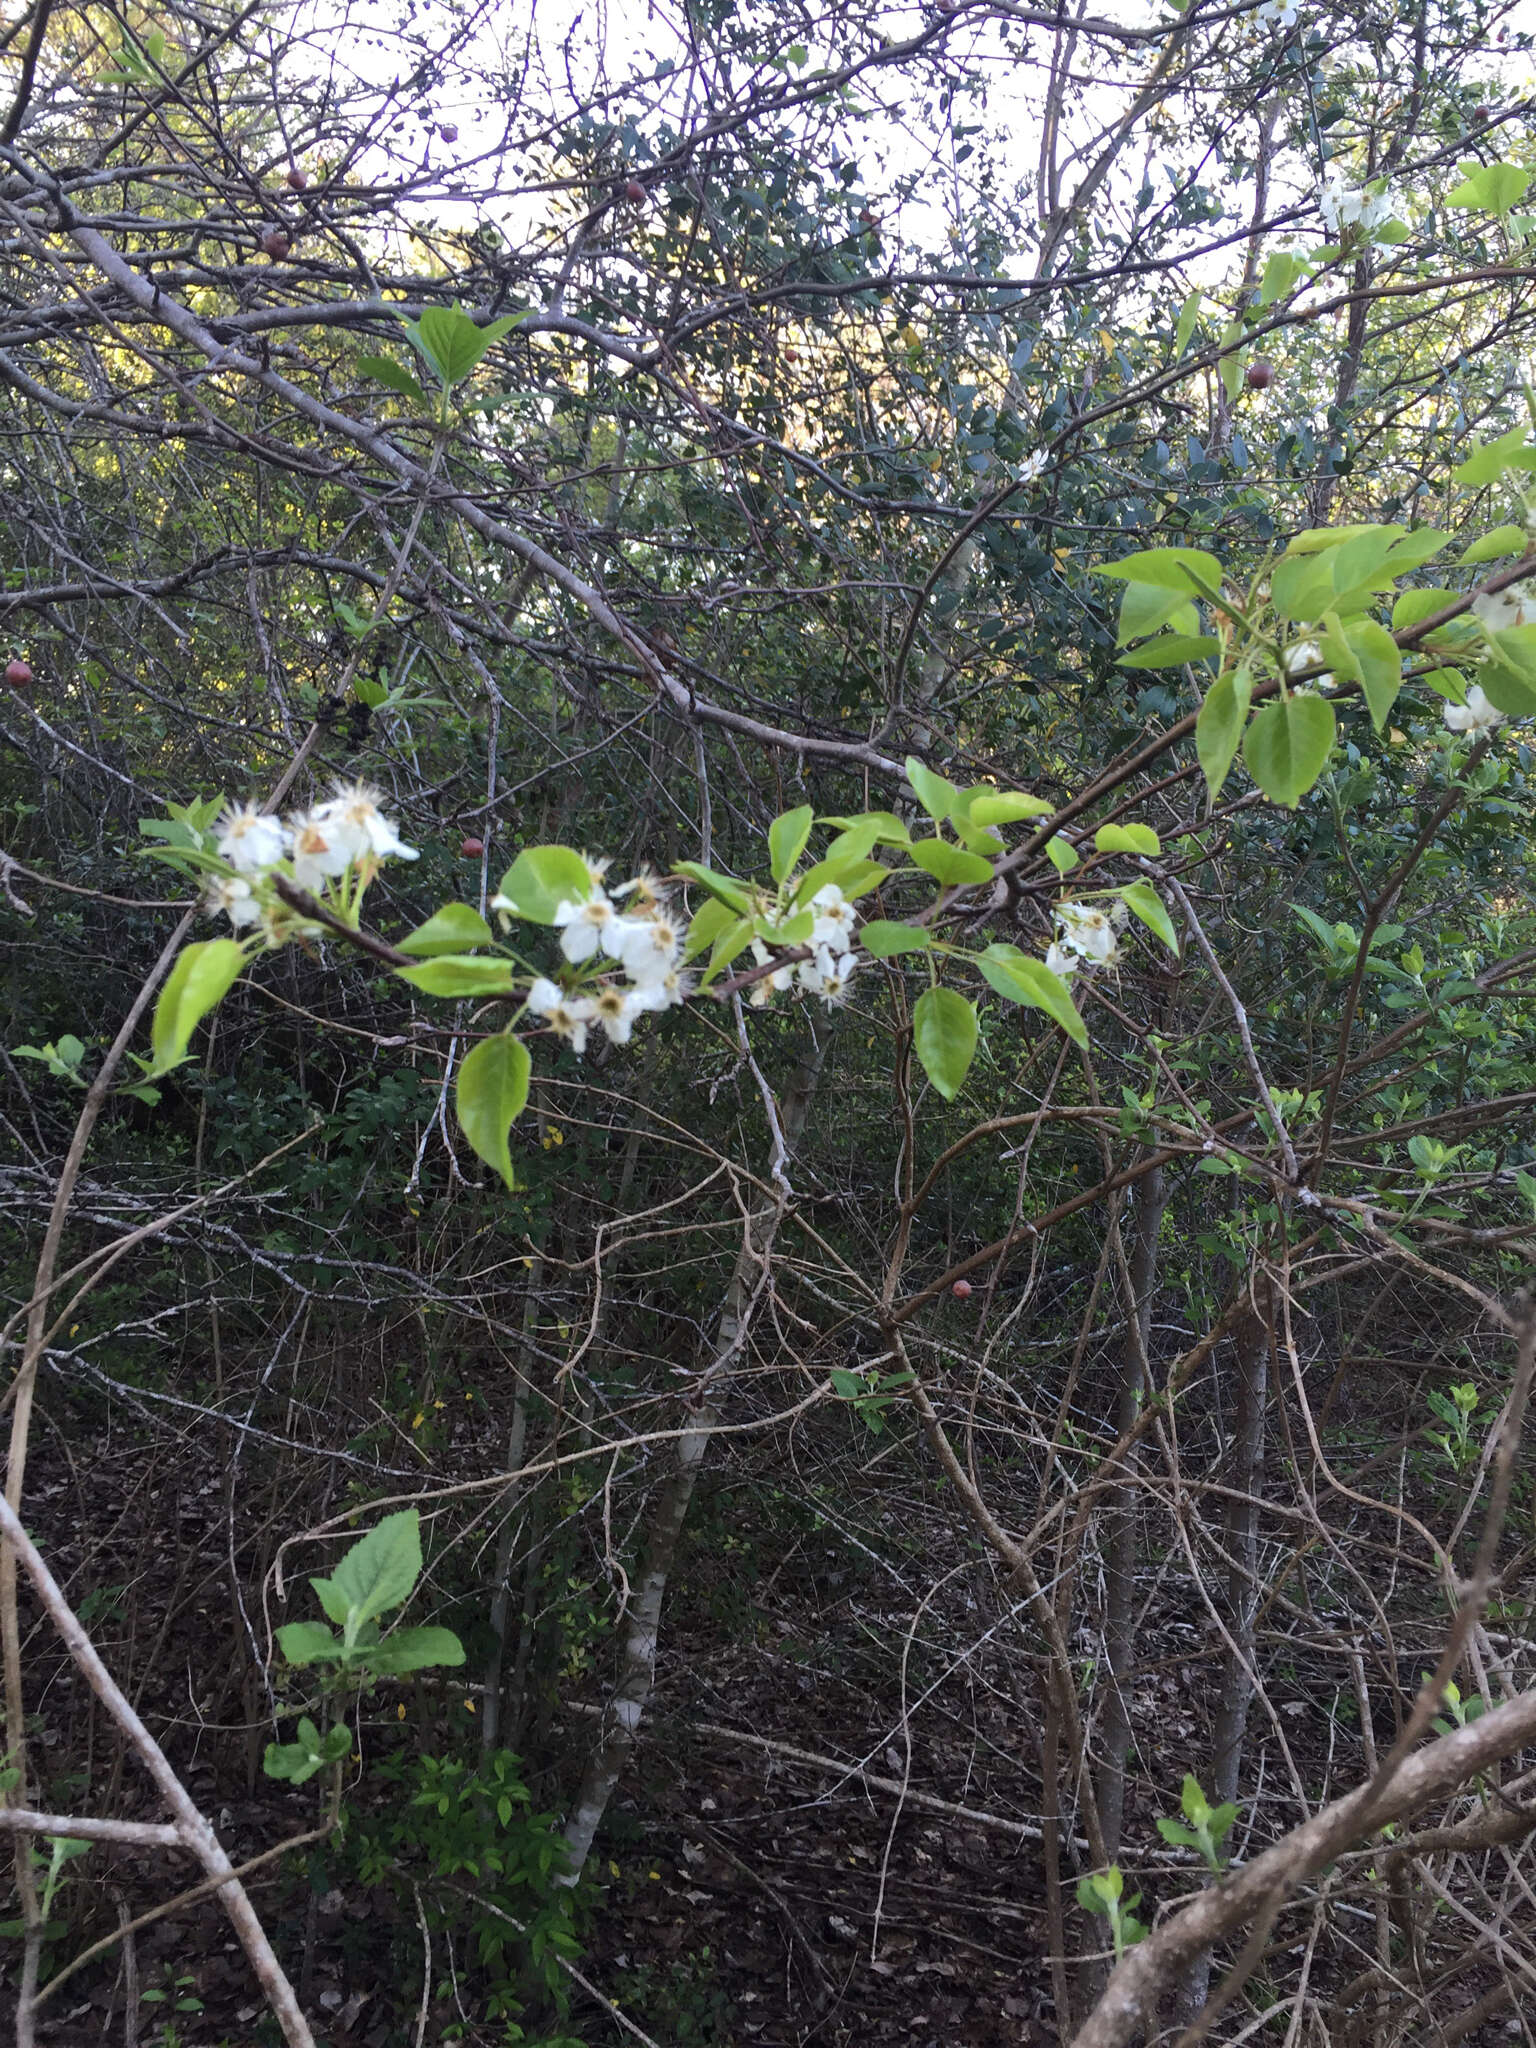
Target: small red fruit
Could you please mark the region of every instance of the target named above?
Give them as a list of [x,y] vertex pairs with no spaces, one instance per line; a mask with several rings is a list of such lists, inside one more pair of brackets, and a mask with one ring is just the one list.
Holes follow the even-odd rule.
[[961,1301],[968,1299],[973,1291],[972,1284],[967,1280],[962,1278],[956,1280],[952,1285],[951,1292],[954,1298]]
[[1258,358],[1251,362],[1247,368],[1245,380],[1248,388],[1255,390],[1265,390],[1271,387],[1275,381],[1276,373],[1273,364],[1266,359]]
[[462,840],[460,850],[461,856],[467,859],[478,858],[483,855],[485,848],[485,842],[479,837],[469,836]]
[[1485,105],[1477,105],[1472,109],[1471,118],[1475,125],[1484,125],[1493,120],[1496,112],[1492,107]]
[[302,192],[307,189],[308,179],[306,172],[300,167],[292,166],[287,173],[285,181],[288,187],[295,192]]
[[5,678],[8,685],[14,689],[21,689],[30,684],[33,678],[33,672],[29,664],[20,656],[11,658],[6,667]]
[[459,132],[457,125],[450,123],[439,124],[438,133],[443,143],[451,144],[457,141]]
[[261,248],[273,261],[280,261],[288,255],[291,245],[289,236],[281,230],[276,228],[267,230],[261,237]]
[[647,198],[646,188],[638,179],[630,178],[626,183],[624,189],[624,197],[633,204],[643,204]]

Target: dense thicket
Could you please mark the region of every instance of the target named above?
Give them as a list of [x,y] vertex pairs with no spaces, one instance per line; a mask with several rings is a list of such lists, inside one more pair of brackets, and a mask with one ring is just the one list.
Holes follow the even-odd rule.
[[[695,5],[633,17],[477,7],[128,10],[37,1],[0,30],[1,921],[8,1497],[113,1676],[237,1865],[302,1835],[245,1880],[271,1954],[145,1826],[182,1825],[26,1570],[1,1581],[15,1895],[0,1967],[19,2042],[800,2041],[1242,2039],[1475,2042],[1518,2031],[1531,2007],[1532,1487],[1518,1454],[1533,1353],[1526,1280],[1536,1225],[1530,808],[1536,641],[1532,54],[1520,9],[1458,0],[1056,11],[985,0],[912,8]],[[912,951],[867,947],[836,1003],[744,949],[687,1001],[583,1052],[524,1015],[534,1077],[502,1183],[454,1114],[463,1063],[513,1012],[403,981],[398,942],[450,900],[485,914],[522,849],[557,844],[665,878],[683,861],[766,884],[771,821],[810,805],[815,859],[849,818],[890,813],[864,915],[917,928]],[[419,859],[383,864],[361,918],[263,934],[177,1065],[157,1060],[149,1015],[178,947],[223,933],[175,855],[233,803],[288,811],[361,779]],[[456,1633],[467,1661],[325,1689],[273,1642],[360,1531],[416,1507],[428,1557],[407,1619]],[[988,945],[1070,969],[1063,1015],[974,964]],[[974,1058],[933,1043],[927,989],[980,998]],[[327,1713],[350,1732],[304,1790],[273,1757]],[[1097,573],[1165,547],[1218,563],[1211,585]],[[125,1825],[65,1854],[26,1810]],[[1067,912],[1152,899],[1097,950]],[[1041,800],[978,838],[965,804],[1007,791]],[[984,878],[905,858],[919,830],[981,861]],[[490,345],[451,378],[430,345],[472,321]],[[557,935],[523,926],[512,941],[547,975]]]

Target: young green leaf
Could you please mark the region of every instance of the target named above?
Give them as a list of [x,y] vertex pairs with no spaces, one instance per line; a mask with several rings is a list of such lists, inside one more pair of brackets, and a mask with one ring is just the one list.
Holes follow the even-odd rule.
[[948,815],[956,797],[959,793],[955,785],[929,769],[913,756],[907,756],[905,764],[907,776],[919,801],[935,823],[941,823]]
[[1304,794],[1313,787],[1326,765],[1336,734],[1336,716],[1326,700],[1313,692],[1294,691],[1286,698],[1273,700],[1259,711],[1244,738],[1244,759],[1255,782],[1270,800],[1286,808],[1295,808]]
[[356,366],[360,373],[381,383],[420,404],[425,404],[425,395],[417,379],[400,364],[389,358],[367,354],[359,359]]
[[682,860],[674,863],[674,872],[696,883],[715,899],[724,903],[740,914],[748,912],[752,900],[751,891],[738,881],[691,860]]
[[465,997],[484,998],[512,993],[514,984],[511,963],[497,958],[448,954],[426,960],[419,966],[395,969],[397,976],[427,994],[439,997]]
[[461,902],[451,902],[398,942],[398,950],[422,956],[458,953],[494,940],[490,927],[475,909]]
[[310,1581],[318,1595],[323,1586],[337,1604],[345,1603],[346,1617],[344,1628],[346,1644],[350,1648],[361,1626],[407,1601],[422,1571],[418,1510],[406,1509],[385,1517],[345,1552],[328,1579]]
[[1156,857],[1161,851],[1161,841],[1154,829],[1142,824],[1108,824],[1098,828],[1095,834],[1095,845],[1098,851],[1108,853],[1119,852]]
[[993,826],[1052,815],[1057,806],[1044,798],[1021,792],[1000,792],[974,796],[968,811],[972,822],[980,826]]
[[590,897],[594,885],[590,867],[578,852],[562,845],[543,845],[524,849],[503,876],[493,907],[525,921],[552,926],[561,903],[581,904]]
[[989,881],[992,874],[991,863],[981,855],[969,852],[937,837],[914,841],[909,851],[913,862],[946,887],[973,886]]
[[776,883],[783,883],[794,870],[806,846],[814,818],[813,806],[805,805],[775,818],[768,830],[771,874]]
[[1149,928],[1176,957],[1179,951],[1176,932],[1168,912],[1151,884],[1145,881],[1137,881],[1122,888],[1119,892],[1122,899],[1137,918]]
[[510,1128],[527,1103],[532,1061],[524,1042],[511,1034],[502,1034],[485,1039],[470,1049],[460,1066],[456,1084],[455,1107],[460,1128],[477,1156],[500,1175],[509,1191],[517,1187],[508,1144]]
[[1358,664],[1359,680],[1377,733],[1382,733],[1402,686],[1402,656],[1390,633],[1375,620],[1352,621],[1344,630],[1344,636]]
[[428,1667],[462,1666],[465,1661],[465,1651],[459,1638],[450,1630],[440,1627],[422,1627],[395,1631],[381,1643],[370,1648],[365,1659],[368,1669],[381,1675],[397,1675]]
[[521,316],[506,316],[481,329],[460,307],[428,307],[417,322],[399,314],[410,340],[435,370],[445,390],[453,389],[473,371],[490,347],[518,324]]
[[932,941],[926,931],[910,924],[883,920],[873,920],[860,927],[857,933],[858,944],[874,958],[884,959],[911,952],[930,950]]
[[318,1662],[339,1659],[344,1649],[340,1639],[320,1622],[302,1621],[279,1626],[275,1633],[285,1661],[291,1666],[300,1667]]
[[978,1024],[974,1006],[957,992],[943,987],[931,987],[919,998],[913,1013],[915,1051],[929,1079],[946,1101],[955,1099],[974,1056],[978,1038]]
[[1196,722],[1196,753],[1206,779],[1210,800],[1214,804],[1226,779],[1241,740],[1251,698],[1252,676],[1244,666],[1220,675],[1208,691]]
[[1177,592],[1187,598],[1199,592],[1219,589],[1222,577],[1221,564],[1214,555],[1201,549],[1166,547],[1142,551],[1113,564],[1101,565],[1092,570],[1095,575],[1150,585]]
[[244,947],[234,940],[223,938],[189,944],[179,954],[158,1000],[151,1029],[153,1063],[145,1077],[149,1081],[166,1073],[185,1059],[192,1034],[203,1017],[219,1004],[242,972],[247,956]]
[[996,993],[1014,1003],[1039,1009],[1049,1015],[1079,1046],[1087,1047],[1087,1031],[1065,981],[1039,960],[1008,943],[993,942],[977,957],[976,966]]

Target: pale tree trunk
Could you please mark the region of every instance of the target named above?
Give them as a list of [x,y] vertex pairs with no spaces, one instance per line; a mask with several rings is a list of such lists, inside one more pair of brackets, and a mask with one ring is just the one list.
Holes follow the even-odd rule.
[[[1115,1858],[1123,1828],[1126,1763],[1130,1740],[1128,1688],[1135,1655],[1134,1621],[1137,1507],[1133,1451],[1106,1509],[1105,1578],[1105,1658],[1108,1671],[1108,1695],[1102,1723],[1098,1800],[1106,1857]],[[1166,1201],[1165,1175],[1159,1166],[1141,1180],[1128,1275],[1127,1323],[1116,1426],[1122,1436],[1134,1427],[1148,1383],[1150,1325],[1157,1270],[1158,1239]]]
[[[1212,1738],[1210,1803],[1216,1805],[1237,1799],[1247,1722],[1252,1699],[1257,1589],[1259,1499],[1263,1482],[1265,1419],[1268,1395],[1270,1332],[1258,1309],[1239,1326],[1234,1343],[1236,1379],[1232,1432],[1227,1463],[1228,1494],[1223,1521],[1223,1539],[1227,1560],[1227,1624],[1233,1647],[1227,1651]],[[1190,2020],[1204,2008],[1209,1987],[1212,1956],[1207,1949],[1192,1966],[1180,1998],[1180,2018]]]
[[655,1501],[641,1546],[641,1563],[631,1597],[620,1674],[604,1709],[600,1731],[563,1831],[568,1863],[561,1882],[575,1884],[630,1754],[654,1686],[661,1611],[679,1540],[713,1431],[719,1426],[733,1377],[746,1348],[755,1311],[768,1286],[772,1252],[789,1193],[782,1157],[802,1136],[822,1065],[826,1040],[813,1038],[777,1115],[772,1174],[774,1194],[757,1198],[747,1216],[741,1245],[723,1301],[714,1343],[699,1371],[689,1403],[691,1422],[676,1444],[672,1466]]

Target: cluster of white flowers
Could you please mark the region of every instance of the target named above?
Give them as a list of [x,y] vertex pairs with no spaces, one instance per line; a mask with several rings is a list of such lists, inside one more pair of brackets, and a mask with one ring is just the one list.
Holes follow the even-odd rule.
[[1080,964],[1116,966],[1121,957],[1117,936],[1129,916],[1124,903],[1117,900],[1106,910],[1071,901],[1059,903],[1054,908],[1056,936],[1046,954],[1044,965],[1064,980],[1076,972]]
[[1262,0],[1255,12],[1254,21],[1261,26],[1277,26],[1288,30],[1297,24],[1299,11],[1295,0]]
[[[810,937],[811,958],[779,965],[752,985],[750,1000],[757,1008],[768,1004],[773,994],[797,986],[803,992],[821,996],[829,1009],[844,999],[858,963],[853,950],[857,923],[855,908],[836,884],[827,884],[813,895],[810,907],[816,915]],[[758,966],[766,966],[773,956],[760,939],[752,940],[752,955]]]
[[[535,978],[528,992],[527,1007],[580,1056],[593,1026],[600,1028],[612,1044],[628,1044],[637,1018],[684,1003],[692,987],[680,964],[687,931],[657,879],[645,872],[609,893],[604,884],[608,861],[587,861],[593,884],[585,900],[560,902],[554,916],[562,954],[574,967],[605,960],[621,970],[623,979],[607,978],[587,992],[568,992],[546,977]],[[504,897],[496,897],[490,907],[505,911],[514,908]]]
[[390,857],[417,859],[417,850],[403,843],[394,824],[379,811],[379,792],[359,783],[338,785],[332,797],[285,820],[248,804],[228,808],[216,829],[215,848],[234,873],[209,878],[204,905],[211,913],[227,915],[236,931],[260,923],[269,943],[277,946],[293,935],[303,922],[285,905],[261,890],[261,882],[284,862],[296,887],[316,896],[349,869]]
[[1525,579],[1494,593],[1486,593],[1475,598],[1471,606],[1472,615],[1489,631],[1503,630],[1536,623],[1536,579]]
[[1339,239],[1347,229],[1358,227],[1367,239],[1373,238],[1375,231],[1393,215],[1393,202],[1389,192],[1372,193],[1366,189],[1347,186],[1336,173],[1330,173],[1320,188],[1317,202],[1329,235]]
[[1480,685],[1474,683],[1468,689],[1465,703],[1459,706],[1449,703],[1445,704],[1443,715],[1446,726],[1453,732],[1474,734],[1493,731],[1505,722],[1505,715],[1489,701]]

